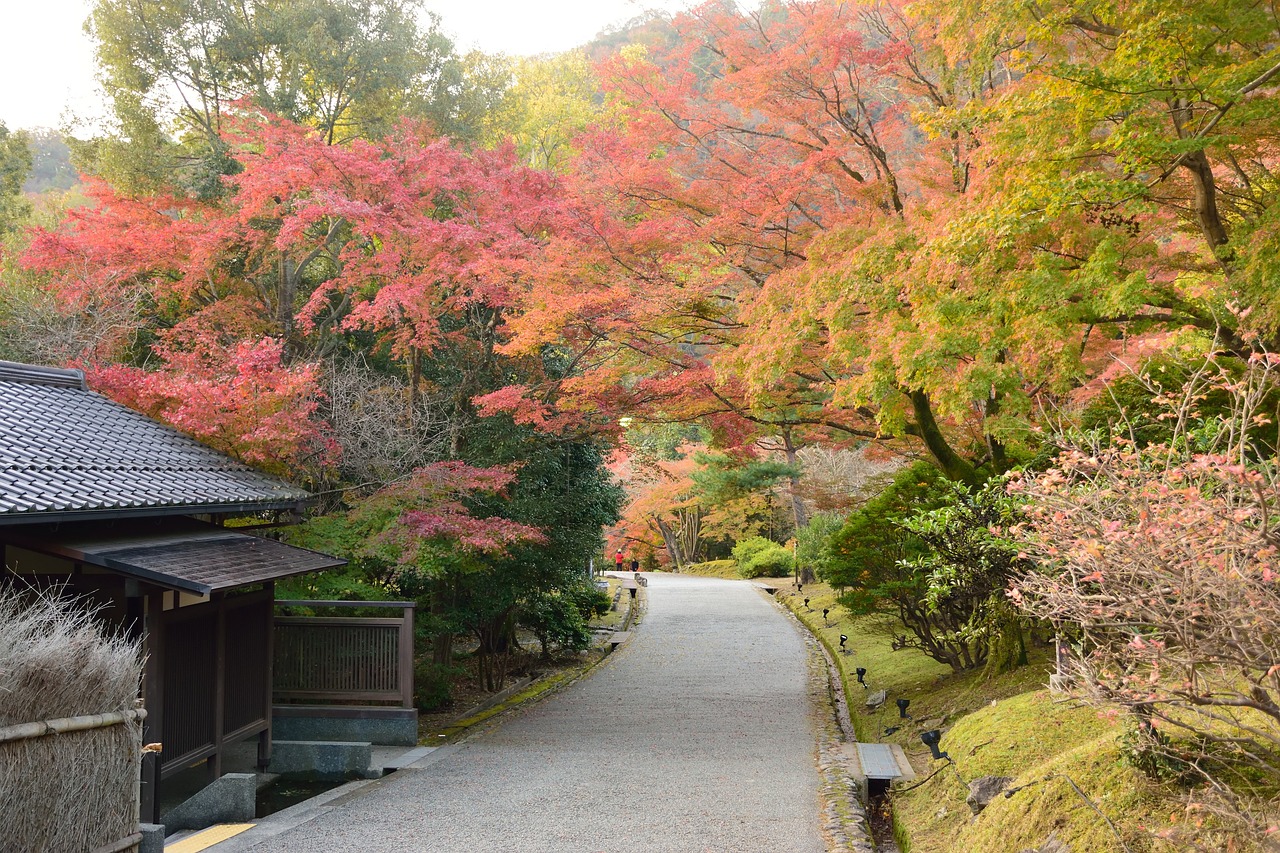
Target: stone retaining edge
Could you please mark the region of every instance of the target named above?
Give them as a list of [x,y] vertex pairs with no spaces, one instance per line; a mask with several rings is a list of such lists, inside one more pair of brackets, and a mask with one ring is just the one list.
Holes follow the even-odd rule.
[[821,828],[827,843],[828,853],[876,853],[877,848],[870,831],[866,807],[860,797],[860,786],[849,770],[843,746],[848,741],[844,733],[853,731],[852,721],[847,718],[847,706],[836,699],[835,692],[843,695],[844,685],[833,670],[829,654],[819,640],[795,614],[762,588],[761,593],[783,612],[802,634],[806,647],[807,689],[814,712],[817,765],[820,779],[819,796],[823,824]]

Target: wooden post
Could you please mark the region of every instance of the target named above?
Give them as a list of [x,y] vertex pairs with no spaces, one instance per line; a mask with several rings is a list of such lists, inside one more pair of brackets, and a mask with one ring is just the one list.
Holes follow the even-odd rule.
[[[143,694],[144,704],[148,712],[144,725],[144,743],[163,742],[163,711],[162,678],[164,659],[163,590],[151,589],[146,596],[144,622],[145,626],[144,641],[145,663],[143,682]],[[158,788],[163,754],[148,753],[143,760],[143,781],[141,793],[141,812],[147,822],[160,823]]]
[[402,697],[402,708],[414,708],[414,607],[404,607],[399,636],[399,684]]
[[143,639],[145,634],[145,599],[142,591],[141,584],[138,580],[130,578],[124,581],[125,605],[125,629],[128,636],[135,639]]
[[259,772],[265,772],[271,758],[272,744],[272,725],[274,677],[274,582],[269,580],[263,587],[267,596],[265,617],[267,624],[265,653],[266,657],[265,676],[266,682],[264,687],[265,703],[264,711],[267,727],[259,737],[257,761]]
[[221,777],[221,766],[224,743],[226,688],[226,593],[216,592],[212,594],[216,597],[215,644],[215,667],[214,722],[212,736],[214,752],[209,761],[210,781],[214,781]]

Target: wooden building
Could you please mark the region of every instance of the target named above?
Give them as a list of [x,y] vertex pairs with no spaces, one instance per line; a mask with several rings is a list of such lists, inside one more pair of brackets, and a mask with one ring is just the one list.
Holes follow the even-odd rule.
[[[145,740],[163,744],[162,753],[144,763],[143,820],[158,821],[158,789],[171,776],[203,763],[211,780],[221,775],[224,753],[234,743],[256,738],[260,767],[269,760],[271,746],[273,583],[278,578],[342,565],[342,560],[253,535],[252,519],[272,525],[295,518],[310,496],[289,484],[255,470],[172,429],[86,389],[83,373],[0,361],[0,583],[64,590],[101,609],[102,617],[142,636],[147,659],[141,694],[148,712]],[[224,526],[232,518],[251,521],[248,526]]]

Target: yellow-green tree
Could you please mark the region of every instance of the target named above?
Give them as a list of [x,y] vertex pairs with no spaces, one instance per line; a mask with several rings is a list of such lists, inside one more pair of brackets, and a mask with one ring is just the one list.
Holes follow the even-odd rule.
[[602,94],[588,58],[580,50],[565,53],[517,59],[511,62],[512,85],[489,129],[490,139],[511,138],[525,162],[536,168],[560,170],[571,155],[573,139],[601,116]]
[[32,157],[27,135],[21,131],[11,131],[0,121],[0,237],[19,226],[31,210],[22,193],[22,187],[31,169]]

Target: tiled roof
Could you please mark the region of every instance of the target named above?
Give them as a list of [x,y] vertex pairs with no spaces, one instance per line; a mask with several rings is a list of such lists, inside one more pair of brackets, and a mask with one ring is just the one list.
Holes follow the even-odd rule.
[[247,534],[185,518],[125,520],[26,528],[11,541],[20,546],[107,569],[165,587],[201,594],[253,584],[306,572],[317,571],[343,565],[346,560]]
[[43,520],[114,516],[249,511],[295,507],[309,497],[307,493],[283,481],[257,471],[162,424],[87,389],[80,371],[28,366],[0,361],[0,524],[37,522]]

